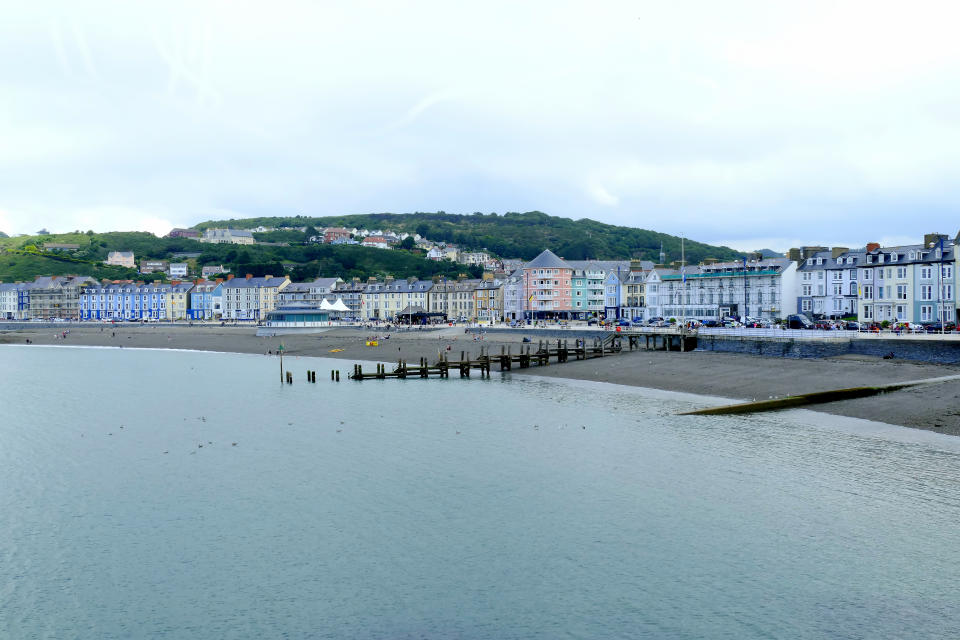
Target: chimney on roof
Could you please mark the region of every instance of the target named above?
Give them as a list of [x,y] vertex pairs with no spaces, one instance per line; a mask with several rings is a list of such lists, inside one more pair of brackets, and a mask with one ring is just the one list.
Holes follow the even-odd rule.
[[880,248],[880,244],[876,242],[870,242],[866,244],[866,252],[871,252],[876,250]]
[[811,257],[815,253],[827,250],[826,247],[818,246],[802,246],[801,249],[801,258],[804,259]]
[[369,276],[367,282],[368,284],[372,284],[377,283],[377,278],[374,276]]
[[831,259],[835,259],[840,256],[840,255],[850,250],[846,247],[831,247]]
[[223,278],[216,278],[215,281],[216,284],[219,284],[225,281],[224,280]]
[[179,285],[182,282],[178,280],[172,280],[170,284],[173,286]]
[[787,253],[787,258],[792,261],[797,262],[801,262],[801,250],[798,248],[790,248]]
[[228,273],[227,278],[228,281],[234,279],[234,274],[229,274]]
[[269,274],[268,274],[263,277],[267,280],[272,279],[273,276]]
[[385,284],[389,285],[393,283],[394,282],[394,278],[392,276],[388,275],[385,279]]
[[245,277],[246,280],[248,280],[252,279],[253,275],[249,273],[247,273]]

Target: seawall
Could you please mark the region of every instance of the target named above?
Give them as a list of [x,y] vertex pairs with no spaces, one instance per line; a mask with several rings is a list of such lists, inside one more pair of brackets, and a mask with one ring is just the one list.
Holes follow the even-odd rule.
[[960,364],[960,341],[946,340],[912,340],[908,338],[859,338],[849,337],[804,339],[798,338],[719,336],[699,335],[697,350],[738,353],[787,358],[821,358],[852,354],[879,357],[892,354],[895,359],[946,364]]

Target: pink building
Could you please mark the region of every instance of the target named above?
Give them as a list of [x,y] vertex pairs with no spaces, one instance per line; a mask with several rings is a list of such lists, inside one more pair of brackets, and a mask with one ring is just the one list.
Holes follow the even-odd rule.
[[549,250],[544,250],[541,254],[523,266],[524,315],[533,319],[572,319],[572,267]]

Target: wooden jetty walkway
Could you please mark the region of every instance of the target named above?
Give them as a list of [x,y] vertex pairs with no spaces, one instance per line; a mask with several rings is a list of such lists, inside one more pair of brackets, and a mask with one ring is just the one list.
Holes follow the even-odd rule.
[[567,339],[557,339],[555,345],[550,340],[540,340],[535,351],[532,344],[522,344],[519,353],[513,353],[511,346],[501,346],[500,354],[492,354],[482,346],[479,357],[472,358],[469,352],[461,351],[459,360],[450,360],[448,354],[442,353],[436,363],[429,364],[427,358],[420,358],[418,363],[413,364],[401,359],[391,372],[385,364],[376,364],[376,372],[364,372],[361,365],[355,364],[350,379],[360,380],[396,378],[427,378],[433,376],[448,378],[451,371],[458,372],[461,378],[469,378],[472,371],[479,371],[480,377],[489,377],[492,365],[497,365],[500,371],[510,371],[515,367],[523,369],[550,365],[551,359],[556,363],[612,356],[621,352],[625,341],[629,350],[658,348],[658,344],[664,350],[686,351],[688,337],[677,334],[650,334],[618,332],[589,340],[584,338],[575,339],[572,348]]

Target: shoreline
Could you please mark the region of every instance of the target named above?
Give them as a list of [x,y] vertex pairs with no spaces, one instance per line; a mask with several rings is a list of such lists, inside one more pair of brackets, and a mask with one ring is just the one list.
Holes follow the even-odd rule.
[[[960,366],[891,360],[865,356],[845,356],[798,360],[734,353],[695,351],[686,353],[653,351],[626,351],[614,356],[512,372],[552,378],[593,381],[721,398],[731,402],[757,400],[863,385],[877,385],[960,374]],[[35,345],[118,347],[260,354],[275,353],[282,343],[285,355],[319,357],[395,364],[399,357],[412,362],[423,356],[434,362],[440,352],[478,354],[481,346],[495,352],[508,345],[516,351],[522,343],[522,334],[489,333],[481,342],[461,327],[424,331],[393,332],[376,347],[364,347],[367,335],[374,336],[374,330],[332,328],[321,333],[256,337],[250,327],[198,327],[170,329],[162,326],[69,326],[67,339],[56,337],[50,328],[24,329],[0,332],[0,344],[26,344],[27,338]],[[820,412],[960,436],[960,381],[948,381],[866,398],[833,402],[806,408],[814,420]]]

